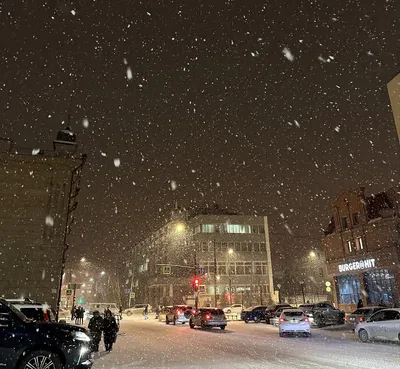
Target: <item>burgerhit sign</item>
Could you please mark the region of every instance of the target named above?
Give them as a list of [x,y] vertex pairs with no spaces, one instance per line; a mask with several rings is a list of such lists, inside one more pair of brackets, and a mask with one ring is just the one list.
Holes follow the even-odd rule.
[[339,272],[343,272],[359,270],[371,268],[374,268],[376,264],[375,263],[375,259],[367,259],[365,260],[357,261],[349,263],[343,264],[338,265]]

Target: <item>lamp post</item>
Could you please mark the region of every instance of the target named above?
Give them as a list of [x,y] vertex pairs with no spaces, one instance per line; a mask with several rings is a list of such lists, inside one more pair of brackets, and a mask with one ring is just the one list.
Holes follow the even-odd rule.
[[231,256],[233,253],[234,252],[232,248],[231,247],[228,251],[228,269],[229,287],[229,301],[231,305],[232,303],[232,280],[230,272],[230,268]]

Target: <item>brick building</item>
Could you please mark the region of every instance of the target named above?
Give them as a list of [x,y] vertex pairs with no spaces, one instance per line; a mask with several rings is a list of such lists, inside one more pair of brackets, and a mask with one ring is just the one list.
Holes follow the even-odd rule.
[[398,136],[400,142],[400,74],[399,72],[387,85],[388,91],[391,107],[396,128]]
[[193,296],[192,283],[195,274],[199,276],[200,281],[199,306],[225,306],[231,303],[242,303],[247,306],[254,304],[264,304],[270,302],[273,295],[272,267],[268,231],[267,217],[232,214],[217,208],[207,209],[192,214],[175,209],[170,220],[162,227],[134,247],[128,265],[131,281],[131,288],[135,295],[135,303],[149,303],[153,305],[164,305],[181,304],[188,301],[192,303]]
[[67,221],[68,206],[74,207],[75,201],[68,201],[76,194],[77,178],[80,174],[76,170],[82,166],[82,158],[74,153],[75,148],[73,143],[68,144],[73,148],[64,150],[62,141],[55,141],[54,150],[48,151],[16,148],[11,140],[0,139],[0,197],[1,201],[0,220],[0,295],[9,298],[27,297],[50,304],[54,309],[57,305],[64,250],[64,237]]
[[349,189],[342,191],[332,203],[332,219],[325,232],[324,244],[328,274],[332,281],[334,299],[337,306],[347,311],[354,309],[359,299],[363,300],[364,305],[370,305],[377,304],[383,300],[389,306],[398,303],[400,294],[400,235],[399,208],[400,200],[399,189],[393,188],[383,192],[367,196],[363,187],[356,189]]

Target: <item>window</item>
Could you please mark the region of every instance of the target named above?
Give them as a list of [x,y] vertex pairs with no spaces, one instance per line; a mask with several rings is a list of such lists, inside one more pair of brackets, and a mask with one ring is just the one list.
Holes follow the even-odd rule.
[[213,224],[203,224],[202,227],[202,232],[205,233],[215,233],[215,225]]
[[249,225],[243,225],[227,224],[226,227],[226,232],[229,233],[251,233],[251,226]]
[[218,263],[217,270],[217,274],[220,275],[227,275],[227,271],[226,264],[224,263]]
[[262,273],[262,266],[261,262],[254,262],[254,274],[259,275],[263,274]]
[[359,213],[353,213],[353,225],[358,225],[359,223]]
[[257,225],[252,225],[252,233],[256,233],[255,234],[259,233],[259,231],[258,233],[259,229]]
[[216,251],[221,251],[221,242],[215,242],[215,247]]
[[228,266],[228,274],[231,275],[235,275],[236,273],[235,263],[230,263]]
[[396,290],[395,283],[395,277],[393,273],[387,269],[377,269],[370,272],[364,272],[364,283],[367,295],[367,300],[368,304],[378,304],[382,300],[387,303],[395,301]]
[[201,251],[203,252],[207,252],[208,250],[208,246],[207,242],[202,242],[202,246]]
[[241,251],[241,246],[240,242],[236,242],[235,245],[235,251]]
[[361,296],[360,282],[357,276],[351,275],[342,275],[337,277],[337,289],[339,304],[357,304]]
[[242,242],[241,245],[241,251],[247,251],[247,246],[246,242]]
[[223,252],[227,250],[227,242],[222,242],[222,248],[221,249]]
[[342,229],[347,229],[348,227],[347,217],[342,217],[341,219]]
[[260,234],[264,234],[265,233],[264,226],[265,225],[260,225],[259,228],[259,232]]
[[260,251],[266,251],[266,243],[260,243]]
[[243,275],[246,273],[244,273],[245,271],[244,266],[244,262],[237,262],[236,265],[236,274],[239,275]]
[[258,242],[254,242],[256,243],[253,243],[254,250],[255,252],[259,252],[260,250],[260,244]]
[[352,242],[353,241],[349,240],[347,241],[347,245],[349,253],[351,253],[353,250],[352,246]]
[[357,237],[357,246],[358,250],[363,250],[364,248],[362,237]]
[[201,227],[202,226],[198,225],[194,228],[194,234],[196,234],[201,232]]
[[247,245],[247,249],[250,253],[252,250],[252,244],[250,241]]
[[245,273],[246,275],[250,275],[254,274],[252,272],[252,263],[250,262],[245,262],[244,265],[245,269]]

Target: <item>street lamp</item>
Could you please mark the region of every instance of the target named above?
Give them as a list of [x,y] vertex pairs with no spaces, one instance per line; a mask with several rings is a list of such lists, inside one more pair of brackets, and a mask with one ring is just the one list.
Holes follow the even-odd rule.
[[313,251],[312,250],[309,254],[309,256],[312,258],[314,258],[318,255]]
[[104,275],[106,274],[105,271],[103,271],[100,273],[102,277]]
[[87,258],[83,257],[79,260],[83,263],[86,262],[86,259]]
[[234,251],[231,247],[228,251],[228,254],[232,255]]
[[180,233],[184,231],[185,230],[185,226],[181,223],[178,223],[176,226],[176,231]]

